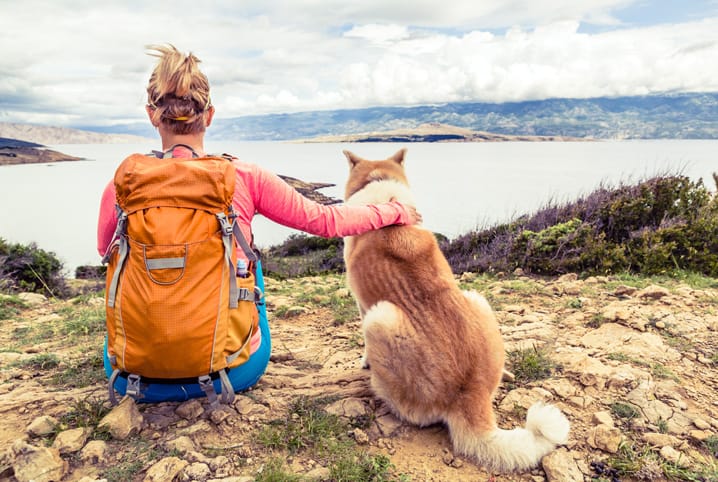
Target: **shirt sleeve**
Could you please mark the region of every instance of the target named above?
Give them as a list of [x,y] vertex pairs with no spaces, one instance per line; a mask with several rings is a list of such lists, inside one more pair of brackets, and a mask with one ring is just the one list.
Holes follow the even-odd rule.
[[114,184],[111,180],[106,187],[101,198],[97,230],[97,250],[100,256],[104,256],[111,241],[115,231],[117,223],[117,215],[115,207],[116,203],[116,194]]
[[407,224],[410,219],[410,213],[402,203],[394,202],[363,206],[333,205],[322,205],[306,198],[276,175],[254,165],[252,179],[244,179],[251,185],[256,211],[277,223],[315,235],[326,237],[341,237],[355,235],[371,230],[397,224]]

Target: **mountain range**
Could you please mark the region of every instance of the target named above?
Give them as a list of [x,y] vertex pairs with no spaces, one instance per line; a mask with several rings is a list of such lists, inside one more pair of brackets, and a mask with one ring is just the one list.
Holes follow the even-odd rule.
[[[520,102],[498,103],[464,102],[406,107],[377,107],[244,116],[224,119],[217,117],[206,138],[214,140],[285,140],[308,139],[320,136],[337,136],[400,129],[412,129],[424,124],[436,123],[474,130],[506,135],[525,136],[550,136],[607,139],[654,139],[659,138],[718,139],[718,92],[712,93],[688,93],[589,99],[552,99]],[[104,127],[84,126],[78,128],[92,131],[153,137],[153,129],[147,122]]]

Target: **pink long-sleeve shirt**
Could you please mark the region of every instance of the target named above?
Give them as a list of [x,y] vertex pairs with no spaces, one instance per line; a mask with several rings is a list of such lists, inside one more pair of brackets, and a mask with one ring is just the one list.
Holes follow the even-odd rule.
[[[397,202],[363,206],[334,205],[328,206],[311,201],[303,196],[277,176],[253,164],[235,160],[236,178],[233,207],[237,216],[237,222],[245,238],[251,242],[252,238],[251,222],[255,214],[261,214],[270,219],[283,225],[323,237],[339,237],[355,235],[371,230],[394,224],[406,224],[410,222],[410,214],[405,206]],[[101,198],[97,236],[97,247],[99,255],[104,256],[114,235],[117,223],[115,186],[112,180],[106,187]],[[256,331],[250,343],[250,352],[254,353],[261,345],[261,331]],[[190,157],[191,153],[182,149],[175,149],[175,157]],[[244,256],[240,249],[237,253]]]
[[[261,214],[277,223],[315,235],[326,237],[341,237],[355,235],[371,230],[395,224],[406,224],[410,222],[410,213],[402,203],[394,202],[363,206],[333,205],[322,205],[306,198],[277,176],[253,164],[237,160],[233,161],[236,170],[236,181],[233,204],[239,226],[248,242],[252,240],[251,222],[255,214]],[[100,255],[104,255],[113,236],[117,223],[115,186],[112,180],[106,187],[102,196],[99,215],[97,237],[97,248]]]

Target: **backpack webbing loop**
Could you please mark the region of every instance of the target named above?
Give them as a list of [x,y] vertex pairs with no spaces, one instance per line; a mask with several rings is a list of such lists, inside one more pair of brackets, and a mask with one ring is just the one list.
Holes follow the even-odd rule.
[[225,369],[223,369],[218,372],[222,388],[221,397],[221,402],[228,405],[232,403],[235,398],[235,394],[234,389],[229,378]]
[[115,307],[115,302],[120,274],[129,253],[129,245],[126,236],[122,235],[119,239],[119,255],[118,262],[108,289],[107,298],[107,306],[111,308]]
[[209,402],[211,408],[214,409],[219,406],[219,402],[216,391],[215,391],[212,379],[209,375],[205,375],[198,377],[198,383],[200,388],[205,394]]
[[114,387],[116,380],[120,373],[121,373],[119,369],[114,369],[110,377],[108,382],[109,394],[109,399],[112,406],[116,406],[118,403],[115,392]]
[[229,308],[237,308],[238,304],[238,289],[236,279],[234,275],[235,269],[232,257],[233,252],[232,245],[232,226],[229,222],[225,213],[220,212],[216,214],[222,233],[222,238],[224,247],[225,257],[229,266],[230,271],[229,276]]

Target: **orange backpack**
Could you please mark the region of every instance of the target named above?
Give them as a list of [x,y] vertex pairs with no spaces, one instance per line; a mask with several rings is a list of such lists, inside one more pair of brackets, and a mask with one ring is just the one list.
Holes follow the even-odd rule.
[[[137,399],[142,397],[142,383],[156,381],[199,384],[214,407],[221,401],[229,404],[235,396],[226,371],[249,360],[251,336],[258,331],[258,313],[255,304],[263,296],[255,286],[252,270],[238,277],[234,262],[238,257],[238,243],[253,266],[258,258],[244,238],[235,220],[232,204],[236,175],[234,165],[225,157],[183,158],[161,158],[136,154],[124,159],[114,176],[117,199],[118,223],[114,238],[103,261],[108,262],[106,293],[106,323],[108,335],[108,354],[114,371],[110,379],[110,399],[115,403],[114,383],[118,375],[127,376],[127,394]],[[221,395],[215,393],[213,382],[218,376],[221,380]]]

